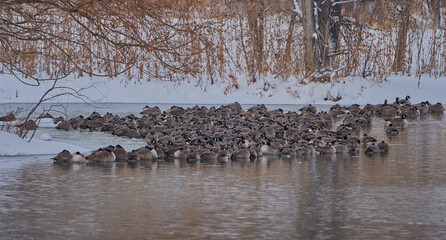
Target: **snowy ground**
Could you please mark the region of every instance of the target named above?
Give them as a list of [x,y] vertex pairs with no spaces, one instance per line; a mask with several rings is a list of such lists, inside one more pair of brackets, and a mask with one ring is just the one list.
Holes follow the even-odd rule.
[[[44,141],[40,139],[34,139],[30,142],[28,142],[28,139],[20,139],[17,135],[3,131],[0,131],[0,156],[7,156],[30,155],[46,155],[53,154],[55,155],[65,149],[73,153],[77,151],[84,152],[88,151],[88,150],[74,145],[65,143],[49,141]],[[48,140],[47,136],[40,136],[44,139]]]
[[[111,79],[99,78],[91,79],[87,77],[81,78],[60,80],[56,86],[68,86],[78,90],[84,88],[80,93],[97,102],[152,103],[180,103],[203,104],[223,104],[237,101],[243,104],[329,104],[333,102],[323,100],[328,97],[336,98],[341,97],[339,104],[346,105],[356,103],[360,104],[373,103],[381,103],[384,99],[393,100],[396,96],[403,97],[410,94],[413,103],[427,100],[434,103],[439,102],[446,102],[446,95],[442,93],[446,87],[446,77],[437,78],[422,77],[418,88],[418,78],[403,76],[388,77],[388,81],[380,84],[363,78],[345,79],[343,83],[325,84],[310,83],[306,85],[298,84],[298,80],[292,78],[285,82],[271,77],[268,81],[270,87],[267,91],[263,91],[263,81],[248,86],[244,80],[240,80],[238,89],[234,88],[225,95],[225,90],[229,83],[225,82],[219,82],[213,85],[207,83],[185,82],[178,83],[154,81],[148,82],[135,82],[127,84],[121,79]],[[53,82],[44,83],[37,87],[27,86],[11,76],[3,74],[0,78],[2,82],[0,89],[0,103],[25,102],[36,102]],[[71,96],[63,96],[51,100],[55,102],[82,102],[82,100]],[[48,96],[51,96],[66,90],[62,89],[58,92],[56,91]]]

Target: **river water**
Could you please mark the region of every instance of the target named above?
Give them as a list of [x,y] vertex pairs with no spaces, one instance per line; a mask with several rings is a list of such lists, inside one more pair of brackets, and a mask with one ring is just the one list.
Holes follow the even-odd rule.
[[[363,131],[390,143],[390,154],[376,156],[324,155],[307,158],[286,159],[264,157],[255,161],[244,161],[188,163],[179,161],[149,161],[136,164],[116,163],[104,165],[56,165],[46,156],[0,157],[0,239],[135,239],[322,239],[446,239],[446,118],[442,115],[430,115],[421,119],[411,120],[409,126],[397,136],[390,138],[385,135],[383,119],[374,118],[372,128]],[[123,140],[106,134],[91,135],[87,137],[81,132],[62,132],[51,129],[43,129],[39,131],[50,133],[57,140],[80,143],[85,146],[104,146],[105,142]],[[113,110],[125,114],[138,111],[143,107],[123,104],[121,108],[114,106]],[[125,140],[128,147],[144,144],[137,140]],[[268,106],[292,110],[299,106]],[[92,109],[83,108],[87,112]]]

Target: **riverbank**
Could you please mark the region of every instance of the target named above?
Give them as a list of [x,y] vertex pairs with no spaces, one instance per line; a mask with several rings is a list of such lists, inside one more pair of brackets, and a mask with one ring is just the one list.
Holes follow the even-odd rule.
[[[382,83],[360,78],[346,78],[342,82],[325,84],[315,83],[300,84],[297,79],[290,78],[286,82],[272,77],[266,78],[268,88],[265,92],[263,80],[247,86],[246,80],[240,77],[237,88],[228,89],[230,82],[220,81],[213,85],[197,81],[183,82],[150,81],[128,83],[122,78],[109,79],[84,77],[80,78],[69,77],[58,81],[56,86],[67,87],[77,90],[80,96],[69,91],[65,88],[57,89],[47,96],[49,97],[64,93],[68,93],[50,100],[50,102],[64,103],[83,102],[84,100],[93,102],[132,103],[213,104],[226,104],[236,102],[243,104],[332,104],[335,102],[326,99],[338,99],[337,103],[344,105],[369,103],[374,104],[381,103],[384,99],[393,100],[396,96],[403,97],[410,94],[413,102],[429,101],[433,103],[440,102],[446,102],[446,95],[442,92],[446,87],[446,77],[436,78],[431,78],[427,76],[422,77],[418,86],[419,78],[403,76],[392,76]],[[52,86],[52,82],[43,82],[38,86],[30,86],[22,83],[12,76],[1,74],[3,86],[0,86],[0,103],[28,103],[37,102],[48,89]]]

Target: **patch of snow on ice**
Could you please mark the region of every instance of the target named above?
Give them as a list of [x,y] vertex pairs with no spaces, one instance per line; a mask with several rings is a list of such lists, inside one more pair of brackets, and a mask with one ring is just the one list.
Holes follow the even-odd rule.
[[44,133],[40,135],[39,139],[45,141],[51,141],[53,140],[51,136],[47,133]]
[[3,131],[0,131],[0,156],[8,156],[31,155],[43,155],[56,154],[60,152],[65,149],[73,153],[77,151],[84,152],[88,152],[89,150],[70,144],[51,141],[52,142],[44,141],[38,139],[34,139],[30,142],[28,142],[28,139],[23,139],[18,136],[14,134]]

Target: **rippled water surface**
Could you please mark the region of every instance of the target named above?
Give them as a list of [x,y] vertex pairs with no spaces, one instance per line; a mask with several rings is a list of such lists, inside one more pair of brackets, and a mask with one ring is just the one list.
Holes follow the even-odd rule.
[[[407,128],[396,137],[388,138],[384,133],[384,123],[382,119],[374,118],[373,127],[364,131],[390,143],[390,154],[377,156],[322,155],[311,158],[282,159],[278,158],[263,158],[255,161],[205,162],[192,164],[179,161],[144,162],[134,165],[116,163],[107,165],[54,165],[49,156],[0,157],[0,239],[58,238],[93,239],[131,239],[135,238],[160,239],[299,239],[318,238],[341,239],[446,239],[446,121],[443,115],[430,115],[422,119],[412,120]],[[103,144],[97,138],[89,137],[84,144]],[[81,139],[84,133],[70,133],[72,142]],[[64,132],[57,136],[61,139],[70,139]],[[142,143],[126,142],[130,145]]]

